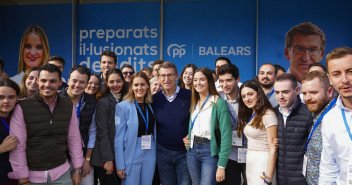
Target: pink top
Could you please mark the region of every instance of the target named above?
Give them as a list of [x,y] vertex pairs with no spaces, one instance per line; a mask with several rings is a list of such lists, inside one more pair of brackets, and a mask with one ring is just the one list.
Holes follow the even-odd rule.
[[[67,161],[62,165],[47,171],[31,171],[28,169],[26,155],[26,139],[27,141],[26,125],[25,123],[22,109],[20,105],[17,105],[14,110],[11,120],[10,131],[10,135],[15,135],[18,139],[18,145],[14,150],[10,152],[9,158],[13,171],[8,174],[10,179],[18,179],[25,178],[29,177],[29,181],[35,183],[43,183],[47,182],[47,174],[49,173],[51,180],[53,181],[57,179],[61,176],[68,170],[70,166]],[[78,168],[82,167],[84,161],[82,147],[82,142],[80,133],[76,114],[75,107],[73,107],[72,112],[72,116],[70,121],[70,125],[68,130],[68,134],[67,143],[69,152],[74,168]],[[56,105],[57,99],[50,105],[48,105],[52,113]]]
[[244,127],[244,135],[247,137],[248,141],[248,150],[263,151],[269,151],[268,140],[267,141],[266,128],[273,126],[278,125],[278,120],[276,115],[274,111],[268,110],[264,115],[262,119],[265,128],[264,130],[257,129],[251,126],[253,119]]

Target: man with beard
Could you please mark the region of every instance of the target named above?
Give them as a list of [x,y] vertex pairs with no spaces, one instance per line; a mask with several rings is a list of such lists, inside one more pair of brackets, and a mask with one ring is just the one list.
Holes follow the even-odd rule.
[[318,184],[319,178],[319,170],[320,160],[322,149],[321,121],[327,112],[329,112],[336,102],[336,99],[332,100],[333,98],[334,91],[330,84],[326,73],[321,71],[313,71],[304,76],[302,82],[302,92],[304,101],[309,111],[313,113],[314,120],[313,121],[314,124],[309,134],[306,146],[306,153],[304,158],[303,171],[302,171],[306,178],[308,184],[313,185]]
[[276,75],[276,73],[275,66],[269,63],[266,63],[262,65],[259,70],[258,79],[261,86],[268,99],[273,107],[275,107],[279,104],[278,103],[274,94],[274,90],[273,86],[275,81]]
[[298,87],[296,78],[292,74],[286,73],[277,77],[275,83],[274,82],[275,95],[279,104],[275,109],[278,116],[278,137],[279,145],[278,149],[277,172],[277,180],[278,184],[293,185],[303,185],[307,184],[306,180],[302,174],[303,160],[305,152],[305,144],[311,127],[313,123],[312,115],[308,110],[305,104],[302,103],[299,96],[300,88]]

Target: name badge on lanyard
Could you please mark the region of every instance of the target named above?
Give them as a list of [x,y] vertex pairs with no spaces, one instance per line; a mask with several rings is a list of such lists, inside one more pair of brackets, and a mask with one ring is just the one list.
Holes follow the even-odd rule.
[[237,162],[240,163],[246,163],[246,160],[247,148],[238,148],[238,158]]
[[147,135],[148,129],[149,120],[148,109],[147,105],[148,106],[147,104],[146,108],[146,119],[138,104],[136,100],[135,99],[135,104],[145,123],[146,129],[146,135],[143,135],[141,138],[141,149],[145,150],[146,149],[151,149],[151,135]]
[[306,177],[306,173],[307,165],[308,158],[307,154],[304,155],[303,166],[302,173],[304,177]]
[[232,133],[232,146],[242,146],[243,145],[242,138],[239,138],[236,130],[235,129]]

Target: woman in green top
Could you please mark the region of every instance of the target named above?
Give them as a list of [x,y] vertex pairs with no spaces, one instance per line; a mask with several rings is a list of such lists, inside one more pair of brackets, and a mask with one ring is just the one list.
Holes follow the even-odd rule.
[[225,178],[225,170],[231,148],[232,142],[231,124],[228,107],[225,101],[219,97],[218,93],[216,90],[214,81],[211,70],[207,68],[200,68],[195,71],[193,78],[192,96],[190,112],[191,114],[190,124],[188,135],[188,140],[185,138],[185,144],[188,149],[187,156],[187,164],[193,185],[208,185],[217,184],[216,181],[221,183]]

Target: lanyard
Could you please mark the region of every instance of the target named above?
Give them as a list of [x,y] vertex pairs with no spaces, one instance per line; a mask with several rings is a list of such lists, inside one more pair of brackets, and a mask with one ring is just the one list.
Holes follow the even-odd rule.
[[328,113],[336,103],[337,99],[335,98],[331,103],[321,115],[316,122],[313,127],[307,140],[305,148],[305,151],[307,151],[307,148],[313,134],[316,129],[319,125],[326,113]]
[[146,135],[148,131],[149,116],[148,113],[148,109],[147,106],[149,105],[146,105],[146,115],[147,119],[145,119],[145,117],[142,112],[136,100],[135,99],[135,103],[138,109],[138,110],[140,113],[145,123],[146,129]]
[[345,114],[345,112],[341,107],[341,111],[343,118],[345,126],[351,140],[352,142],[352,135],[350,131],[350,129],[347,122]]
[[236,125],[237,127],[238,124],[236,120],[232,114],[229,106],[228,105],[229,111],[229,113],[232,119]]
[[199,110],[199,111],[196,115],[192,122],[191,126],[191,130],[193,130],[193,127],[196,119],[198,115],[202,109],[209,98],[210,96],[210,94],[209,94],[204,102]]
[[250,118],[247,123],[248,123],[252,120],[256,113],[255,111],[254,113]]
[[80,116],[80,111],[82,104],[83,100],[83,96],[82,96],[80,101],[79,102],[78,107],[76,107],[77,118],[81,117]]
[[271,93],[268,95],[268,100],[273,94],[274,92],[274,88]]
[[6,129],[9,134],[9,127],[7,123],[1,118],[0,118],[6,128]]

